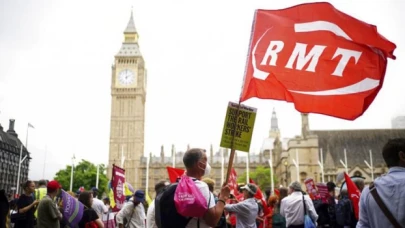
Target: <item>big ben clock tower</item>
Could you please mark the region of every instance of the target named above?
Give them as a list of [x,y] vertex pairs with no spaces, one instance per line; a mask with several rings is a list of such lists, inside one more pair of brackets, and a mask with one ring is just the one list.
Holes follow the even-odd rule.
[[131,16],[127,26],[124,32],[124,40],[119,51],[115,56],[115,60],[112,69],[111,94],[112,98],[111,107],[110,139],[109,148],[109,160],[107,177],[111,179],[112,171],[112,165],[114,164],[121,167],[121,159],[124,158],[123,168],[125,169],[126,176],[126,180],[136,189],[140,188],[140,178],[141,174],[139,168],[140,160],[143,155],[144,149],[145,102],[146,98],[146,85],[147,75],[143,58],[140,52],[138,42],[138,35],[133,18],[132,11]]

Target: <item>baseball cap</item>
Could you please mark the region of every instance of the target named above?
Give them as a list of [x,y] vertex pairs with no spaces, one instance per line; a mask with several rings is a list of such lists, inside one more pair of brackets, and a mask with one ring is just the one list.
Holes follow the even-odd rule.
[[97,187],[93,187],[92,186],[91,191],[96,192],[98,192],[99,191]]
[[55,180],[53,180],[49,182],[48,181],[47,188],[55,190],[62,188],[62,186]]
[[140,202],[144,202],[145,200],[145,195],[144,191],[140,190],[137,190],[134,195],[135,199]]
[[257,190],[257,187],[255,185],[249,184],[244,185],[246,186],[241,187],[242,190],[246,190],[252,194],[256,194]]

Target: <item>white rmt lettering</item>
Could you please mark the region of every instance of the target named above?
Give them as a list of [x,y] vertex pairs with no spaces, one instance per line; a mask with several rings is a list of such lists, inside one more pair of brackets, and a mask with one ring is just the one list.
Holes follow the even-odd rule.
[[335,59],[337,56],[342,55],[342,56],[335,70],[332,74],[332,75],[342,77],[343,72],[345,69],[347,65],[349,60],[354,56],[355,62],[356,65],[358,61],[362,53],[362,52],[350,50],[342,48],[337,48],[337,49],[332,59]]
[[267,65],[268,60],[271,55],[271,57],[269,65],[276,66],[276,62],[278,57],[278,53],[282,50],[284,46],[284,42],[282,41],[271,41],[268,47],[261,63],[261,65]]
[[319,45],[315,45],[307,55],[305,55],[308,44],[300,43],[296,43],[296,45],[292,53],[286,66],[286,68],[288,68],[292,69],[293,67],[294,62],[297,61],[296,65],[296,69],[301,71],[303,67],[310,61],[310,63],[306,69],[306,71],[314,72],[320,57],[326,47],[326,46]]

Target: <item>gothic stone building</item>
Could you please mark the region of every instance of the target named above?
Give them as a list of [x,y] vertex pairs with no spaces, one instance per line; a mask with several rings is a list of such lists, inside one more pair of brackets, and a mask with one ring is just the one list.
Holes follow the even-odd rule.
[[[346,169],[343,165],[345,161],[344,151],[346,151],[347,164],[347,170],[350,176],[364,176],[366,184],[372,182],[372,172],[365,162],[366,160],[370,165],[370,150],[372,155],[374,179],[388,171],[382,156],[382,148],[389,139],[398,138],[405,138],[405,129],[378,129],[334,130],[317,130],[311,131],[309,125],[308,114],[302,114],[302,134],[288,141],[287,148],[283,148],[280,139],[276,138],[272,152],[275,159],[275,173],[278,178],[278,185],[286,185],[293,180],[297,180],[303,183],[306,178],[314,178],[315,182],[321,182],[321,169],[318,163],[321,159],[321,150],[323,154],[324,178],[325,182],[332,181],[336,182],[338,174],[344,172]],[[299,173],[297,178],[297,170],[293,162],[297,157],[298,152]]]
[[[171,156],[167,156],[164,149],[162,145],[160,156],[158,157],[150,155],[148,192],[151,197],[155,196],[154,188],[155,184],[163,180],[168,180],[168,175],[166,167],[172,167],[174,162],[176,168],[184,169],[183,158],[184,152],[175,152],[174,147],[172,145]],[[228,165],[230,150],[228,149],[220,149],[215,153],[211,144],[210,148],[207,152],[208,161],[212,168],[208,177],[214,180],[216,184],[215,189],[219,190],[222,180],[222,156],[224,159],[224,166],[223,175],[225,179]],[[246,174],[246,159],[249,159],[249,169],[254,170],[259,166],[268,166],[268,160],[265,159],[262,153],[257,154],[253,154],[247,157],[244,152],[236,152],[233,165],[238,176]],[[141,185],[145,188],[146,184],[147,157],[142,157],[140,166],[141,172]],[[173,159],[173,154],[175,154],[175,159]],[[191,147],[187,146],[187,150]]]
[[29,153],[23,145],[19,139],[17,134],[14,129],[15,120],[10,120],[9,129],[5,132],[3,128],[0,123],[0,189],[4,189],[8,193],[14,193],[17,183],[17,179],[19,163],[21,146],[23,146],[23,150],[22,157],[27,155],[27,159],[25,159],[21,166],[20,183],[27,181],[28,177],[29,167],[29,163],[31,158]]

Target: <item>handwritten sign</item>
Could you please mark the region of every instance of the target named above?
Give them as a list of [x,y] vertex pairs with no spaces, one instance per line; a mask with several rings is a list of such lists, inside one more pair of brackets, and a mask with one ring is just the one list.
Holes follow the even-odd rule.
[[[256,116],[257,108],[249,107],[241,104],[238,111],[238,103],[229,102],[224,125],[220,146],[224,148],[235,149],[240,151],[249,152],[254,125]],[[232,139],[234,135],[234,143],[232,148]]]

